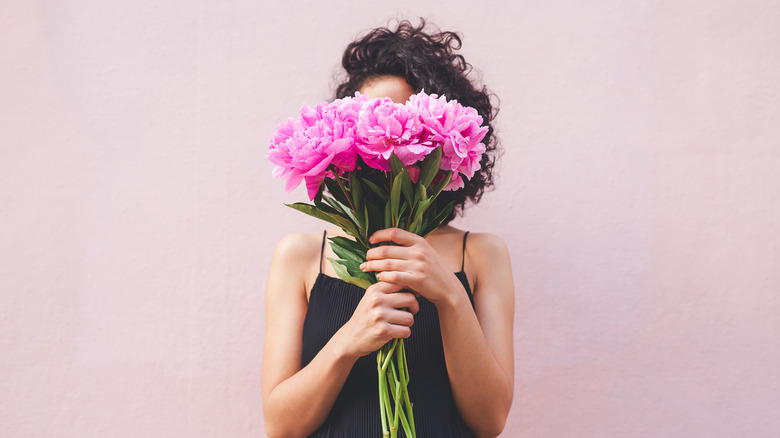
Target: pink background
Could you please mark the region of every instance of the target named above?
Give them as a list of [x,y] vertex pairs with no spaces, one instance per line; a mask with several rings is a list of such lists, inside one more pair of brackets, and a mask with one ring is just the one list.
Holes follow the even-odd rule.
[[342,49],[357,34],[394,16],[426,16],[465,35],[463,52],[503,101],[498,125],[505,149],[498,187],[456,224],[465,229],[498,233],[509,243],[516,281],[516,388],[504,437],[780,437],[780,49],[780,3],[769,1],[508,1],[488,6],[471,1],[392,2],[114,1],[1,1],[0,7],[0,437],[263,437],[260,382],[265,282],[273,245],[292,231],[319,232],[325,225],[281,205],[304,198],[303,190],[284,198],[281,181],[271,177],[264,151],[273,128],[302,104],[329,98]]

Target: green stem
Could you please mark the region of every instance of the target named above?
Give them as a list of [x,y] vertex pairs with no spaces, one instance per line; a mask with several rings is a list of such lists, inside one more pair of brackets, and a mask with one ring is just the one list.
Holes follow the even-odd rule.
[[377,355],[377,367],[379,374],[378,385],[379,383],[379,391],[380,413],[383,435],[384,438],[388,438],[389,434],[385,414],[385,410],[384,401],[385,399],[384,394],[387,389],[385,383],[385,379],[381,370],[380,363],[381,365],[381,348]]
[[408,438],[416,438],[416,432],[414,429],[413,425],[410,424],[404,411],[405,410],[400,410],[400,420],[403,428],[407,437]]
[[[395,398],[394,414],[393,423],[393,427],[397,429],[398,426],[400,409],[402,404],[398,397]],[[401,391],[401,382],[396,382],[396,388],[395,392],[400,395]]]
[[335,179],[338,185],[341,189],[348,201],[353,211],[356,211],[356,209],[349,193],[347,193],[346,189],[342,183],[341,181],[341,177],[336,174],[334,168],[334,173]]
[[[416,438],[416,432],[411,401],[410,401],[407,387],[410,379],[406,357],[404,343],[402,338],[397,354],[401,359],[403,371],[403,394],[402,398],[407,415],[409,423],[404,425],[407,436],[411,438]],[[402,422],[407,418],[402,418]]]
[[[379,394],[384,397],[384,415],[386,415],[386,420],[383,420],[389,423],[392,416],[391,408],[390,395],[388,390],[388,386],[386,378],[383,378],[383,386],[384,384],[383,394]],[[396,433],[397,429],[390,424],[390,430],[392,433]]]
[[402,338],[400,344],[398,347],[396,353],[398,366],[398,370],[401,380],[405,386],[408,381],[408,372],[406,368],[406,359],[404,345]]
[[[399,340],[399,338],[394,339],[394,340],[392,345],[387,353],[387,355],[381,367],[381,371],[386,371],[388,366],[393,356],[393,353]],[[383,348],[387,346],[387,344],[386,344]]]
[[[388,202],[391,203],[390,199],[392,198],[392,192],[394,184],[395,177],[396,175],[392,173],[392,170],[389,175],[391,175],[387,179],[389,186],[388,194],[390,195],[389,198]],[[398,225],[399,218],[396,218],[392,213],[392,208],[391,211],[391,222],[390,227],[397,227]]]
[[[412,438],[416,437],[416,432],[408,420],[408,416],[405,411],[410,410],[406,407],[410,406],[409,398],[407,388],[401,371],[402,365],[401,366],[402,357],[398,356],[401,350],[397,348],[395,360],[390,365],[390,370],[387,371],[387,377],[392,377],[396,384],[395,388],[390,384],[391,395],[395,401],[396,412],[396,416],[393,421],[397,425],[399,419],[407,437]],[[388,378],[385,382],[389,382]],[[404,408],[401,408],[402,404]]]
[[[407,416],[403,408],[399,412],[399,419],[407,437],[410,438],[415,438],[416,434],[408,421]],[[399,387],[399,391],[403,391],[403,389]],[[397,395],[393,394],[396,399],[397,399]]]
[[395,359],[390,364],[390,371],[388,371],[388,378],[392,373],[393,381],[395,384],[395,388],[391,387],[392,394],[394,399],[394,412],[393,425],[397,428],[399,417],[399,413],[401,405],[403,404],[402,401],[401,381],[399,379]]

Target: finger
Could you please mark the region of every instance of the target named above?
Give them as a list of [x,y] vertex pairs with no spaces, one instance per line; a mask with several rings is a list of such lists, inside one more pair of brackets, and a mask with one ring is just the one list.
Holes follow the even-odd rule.
[[387,245],[385,246],[381,246],[369,249],[366,255],[367,260],[388,259],[409,259],[414,255],[409,248],[404,246]]
[[388,324],[383,328],[381,329],[379,335],[386,336],[390,338],[408,338],[411,334],[411,330],[409,326]]
[[386,320],[389,323],[393,325],[398,325],[407,327],[411,327],[413,325],[414,321],[413,313],[404,310],[398,309],[392,309],[387,313]]
[[397,284],[380,281],[370,286],[367,290],[367,294],[369,292],[377,292],[385,294],[393,294],[402,290],[404,286]]
[[376,274],[377,279],[382,282],[391,283],[396,284],[415,291],[418,280],[412,273],[404,271],[381,271]]
[[394,294],[393,294],[386,297],[386,302],[387,306],[392,308],[399,309],[405,308],[409,310],[410,313],[415,314],[419,311],[419,304],[416,297],[412,293],[408,292],[399,292]]
[[369,261],[365,262],[360,265],[360,269],[365,272],[378,271],[402,271],[406,270],[408,264],[405,260],[391,259],[382,259],[378,260]]
[[391,241],[404,246],[410,246],[419,241],[422,237],[407,231],[397,228],[388,228],[376,232],[370,237],[369,241],[372,245],[380,242]]

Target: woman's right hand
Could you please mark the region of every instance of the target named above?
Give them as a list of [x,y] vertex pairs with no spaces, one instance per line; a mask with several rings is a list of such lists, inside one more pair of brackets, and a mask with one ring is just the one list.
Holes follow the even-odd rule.
[[390,340],[396,338],[408,338],[411,333],[411,327],[414,321],[413,315],[417,313],[419,306],[415,295],[409,292],[400,292],[403,286],[379,281],[368,288],[349,321],[337,332],[343,343],[347,355],[357,358],[371,353],[379,349]]

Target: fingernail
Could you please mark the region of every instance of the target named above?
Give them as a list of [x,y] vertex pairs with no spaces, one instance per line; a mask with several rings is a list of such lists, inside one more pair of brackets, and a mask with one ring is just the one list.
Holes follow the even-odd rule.
[[362,263],[360,266],[360,269],[363,270],[364,270],[366,263]]

